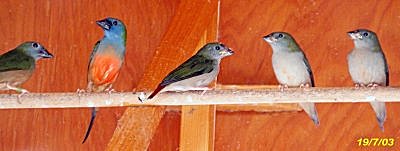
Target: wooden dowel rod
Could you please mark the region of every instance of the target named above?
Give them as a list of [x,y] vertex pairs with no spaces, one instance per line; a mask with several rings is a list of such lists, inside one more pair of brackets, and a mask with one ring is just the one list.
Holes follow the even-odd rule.
[[76,93],[32,93],[22,96],[19,100],[16,94],[0,94],[0,108],[4,109],[17,108],[66,108],[89,107],[106,107],[129,106],[141,106],[145,105],[149,106],[170,105],[174,106],[179,105],[207,105],[230,104],[242,104],[283,103],[314,102],[320,103],[331,102],[368,102],[376,100],[386,102],[400,102],[400,88],[394,87],[381,87],[374,89],[367,88],[359,89],[342,87],[344,88],[310,88],[305,90],[293,88],[286,90],[282,92],[275,88],[261,89],[217,89],[204,92],[203,91],[171,92],[162,93],[151,100],[147,100],[144,104],[137,99],[141,92],[134,93],[130,92],[106,94],[108,93],[86,93],[79,95]]

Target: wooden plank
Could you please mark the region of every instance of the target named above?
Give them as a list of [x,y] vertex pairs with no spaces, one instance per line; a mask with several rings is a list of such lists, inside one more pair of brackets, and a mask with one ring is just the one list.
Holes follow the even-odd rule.
[[181,116],[181,123],[180,146],[179,150],[184,151],[214,151],[214,139],[215,117],[215,106],[183,106]]
[[[137,88],[139,90],[149,90],[154,89],[164,76],[174,68],[186,59],[191,56],[196,52],[195,48],[201,36],[203,35],[206,28],[213,21],[209,18],[216,12],[217,0],[199,1],[182,0],[180,3],[168,29],[161,42],[150,64],[146,67],[147,69],[142,79]],[[147,150],[148,147],[164,111],[166,107],[146,107],[141,109],[137,108],[128,108],[120,120],[118,127],[115,131],[113,136],[108,145],[106,150]],[[132,123],[131,119],[138,119],[139,123]],[[152,121],[140,122],[148,118]],[[145,133],[141,132],[145,129]],[[143,114],[145,116],[139,116]]]
[[[214,149],[215,123],[216,109],[215,105],[211,105],[207,106],[182,106],[181,118],[180,139],[180,145],[179,149],[183,151],[213,151]],[[197,50],[199,49],[209,41],[217,41],[218,17],[220,11],[216,11],[210,19],[212,20],[208,27],[205,31],[197,46]],[[218,79],[215,79],[212,84],[210,84],[211,87],[215,87]],[[219,7],[215,9],[219,9]]]

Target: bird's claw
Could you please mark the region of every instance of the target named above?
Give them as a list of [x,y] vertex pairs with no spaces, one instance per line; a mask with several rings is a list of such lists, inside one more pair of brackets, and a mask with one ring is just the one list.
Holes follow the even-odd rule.
[[79,87],[76,91],[76,93],[83,93],[87,91],[84,89],[79,89]]
[[375,89],[380,86],[379,84],[375,83],[371,83],[366,86],[372,89]]
[[203,90],[201,94],[199,95],[203,96],[207,91],[208,90]]
[[356,89],[359,89],[365,87],[365,85],[360,83],[355,83],[355,85],[354,85]]
[[21,96],[23,96],[29,93],[30,92],[25,89],[20,89],[20,93],[21,92],[17,97],[17,101],[20,105],[21,103],[20,99],[23,97]]
[[25,89],[20,89],[21,95],[20,93],[21,96],[25,94],[29,93],[29,91]]
[[80,98],[81,95],[82,97],[82,94],[88,92],[84,89],[79,89],[79,87],[76,91],[76,92]]
[[114,93],[117,91],[111,88],[109,89],[104,90],[109,94]]
[[303,83],[305,84],[302,84],[301,83],[300,88],[306,89],[304,88],[309,88],[310,86],[310,84],[308,83]]
[[360,84],[359,83],[355,83],[354,85],[355,89],[359,89],[360,88]]
[[192,88],[189,90],[202,91],[201,95],[200,93],[201,96],[205,94],[208,90],[212,90],[212,88],[206,87],[195,87],[197,88]]
[[280,84],[278,87],[281,92],[283,92],[288,89],[288,85],[286,85]]

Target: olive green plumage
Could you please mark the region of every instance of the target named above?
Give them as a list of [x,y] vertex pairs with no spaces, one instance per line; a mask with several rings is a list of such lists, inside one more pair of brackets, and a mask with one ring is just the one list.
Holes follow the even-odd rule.
[[0,72],[10,71],[15,70],[33,70],[35,67],[35,59],[23,51],[25,49],[17,48],[4,54],[0,56]]
[[[158,93],[162,91],[186,91],[208,86],[207,85],[215,79],[218,74],[219,70],[219,65],[222,58],[232,55],[233,51],[221,43],[215,42],[213,43],[209,43],[203,46],[197,53],[182,64],[172,71],[167,75],[153,92],[147,99],[151,99]],[[141,100],[145,100],[140,98],[139,98]]]
[[36,61],[42,58],[50,58],[54,56],[48,52],[43,46],[36,42],[26,42],[21,44],[16,48],[5,53],[0,56],[0,90],[14,90],[18,92],[27,93],[28,91],[18,87],[30,78],[35,68]]
[[195,55],[190,59],[185,62],[177,68],[170,73],[172,74],[167,75],[164,79],[160,85],[163,86],[169,85],[169,84],[186,79],[200,75],[205,73],[209,73],[214,70],[215,66],[218,66],[218,61],[216,60],[210,59],[202,55]]

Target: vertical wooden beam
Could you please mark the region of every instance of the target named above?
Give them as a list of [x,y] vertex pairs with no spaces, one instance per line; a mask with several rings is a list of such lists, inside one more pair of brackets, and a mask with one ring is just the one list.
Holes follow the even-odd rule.
[[[153,90],[165,75],[196,52],[196,47],[207,28],[210,27],[210,24],[215,22],[213,18],[217,11],[218,5],[218,0],[197,0],[193,1],[189,0],[182,0],[179,5],[175,14],[150,64],[146,67],[147,69],[136,90]],[[165,107],[132,107],[127,109],[121,118],[115,131],[113,136],[107,146],[107,150],[147,150],[156,129],[165,111]]]
[[[180,151],[214,151],[215,122],[216,106],[214,105],[209,106],[182,106],[181,119],[180,142]],[[208,27],[204,33],[202,39],[200,39],[197,49],[201,47],[209,41],[217,41],[218,19],[219,11],[216,11],[213,15],[211,24]],[[214,87],[217,85],[215,80],[212,85]]]
[[214,144],[215,112],[215,105],[211,106],[183,106],[182,109],[181,123],[180,146],[180,151],[214,151]]

